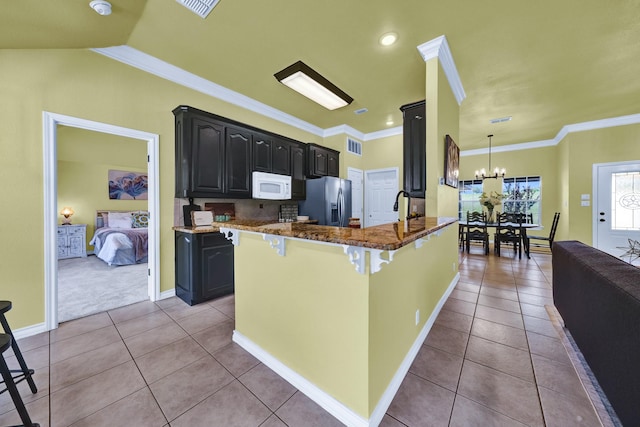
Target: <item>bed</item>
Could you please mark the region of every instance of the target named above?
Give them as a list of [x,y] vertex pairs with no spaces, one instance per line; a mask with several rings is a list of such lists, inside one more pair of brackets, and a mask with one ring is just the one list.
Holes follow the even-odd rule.
[[94,246],[94,254],[110,266],[116,266],[138,264],[147,262],[148,246],[148,223],[149,213],[145,211],[112,211],[100,210],[96,212],[95,232],[89,244]]

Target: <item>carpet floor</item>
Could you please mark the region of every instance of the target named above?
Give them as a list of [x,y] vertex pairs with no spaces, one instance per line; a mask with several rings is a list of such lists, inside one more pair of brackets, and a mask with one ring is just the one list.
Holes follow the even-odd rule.
[[147,283],[147,263],[125,266],[110,266],[95,256],[91,255],[85,258],[75,258],[58,260],[58,315],[59,323],[149,299]]

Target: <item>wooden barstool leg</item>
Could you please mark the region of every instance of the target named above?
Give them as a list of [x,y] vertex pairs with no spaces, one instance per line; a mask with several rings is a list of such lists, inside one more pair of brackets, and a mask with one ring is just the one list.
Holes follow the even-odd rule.
[[33,394],[37,393],[37,388],[33,379],[32,376],[34,374],[34,370],[28,368],[22,354],[5,317],[3,312],[0,316],[0,322],[6,334],[11,335],[11,346],[21,369],[19,370],[9,371],[12,372],[22,372],[22,376],[26,379]]

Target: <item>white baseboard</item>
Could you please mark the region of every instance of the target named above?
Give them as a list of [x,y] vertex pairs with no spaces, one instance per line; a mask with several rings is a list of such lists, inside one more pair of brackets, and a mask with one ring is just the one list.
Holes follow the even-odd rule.
[[233,341],[235,342],[303,393],[312,400],[347,426],[360,427],[366,427],[370,426],[368,421],[348,408],[325,392],[271,355],[239,332],[234,330],[233,337]]
[[347,426],[360,427],[374,427],[379,425],[383,418],[427,336],[443,306],[458,282],[460,277],[458,272],[442,296],[396,372],[372,413],[370,418],[366,419],[354,412],[281,362],[245,336],[234,330],[233,341],[239,345],[331,414]]
[[378,426],[382,420],[411,366],[442,308],[446,301],[458,282],[460,277],[459,273],[457,273],[427,320],[424,326],[390,382],[371,415],[369,422],[369,426]]
[[32,336],[47,331],[44,321],[43,323],[37,324],[14,330],[12,332],[16,340]]
[[176,295],[175,293],[175,289],[169,289],[171,290],[164,291],[160,293],[159,300],[170,298]]

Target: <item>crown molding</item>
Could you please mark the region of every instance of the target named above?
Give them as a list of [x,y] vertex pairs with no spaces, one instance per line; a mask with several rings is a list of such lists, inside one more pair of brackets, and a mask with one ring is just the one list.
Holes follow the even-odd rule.
[[[492,153],[499,152],[505,152],[540,148],[558,145],[569,133],[602,129],[613,127],[636,124],[640,124],[640,114],[633,114],[624,116],[590,121],[572,124],[564,126],[553,139],[529,142],[492,147]],[[466,150],[460,152],[460,157],[487,154],[489,151],[487,147],[482,149]]]
[[152,56],[126,45],[105,48],[93,48],[92,51],[175,83],[238,106],[319,136],[325,135],[323,129],[239,93],[212,82]]
[[[342,134],[346,134],[362,141],[368,141],[393,136],[402,135],[402,126],[368,133],[364,133],[348,125],[342,125],[324,129],[290,115],[239,93],[207,80],[131,47],[123,45],[112,47],[91,49],[92,51],[175,83],[268,117],[320,137],[327,137]],[[492,152],[504,152],[539,148],[557,145],[569,133],[599,129],[640,123],[640,114],[629,115],[566,125],[560,130],[554,139],[492,147]],[[445,36],[441,36],[417,47],[425,61],[436,57],[440,59],[453,91],[461,96],[459,103],[465,96]],[[488,154],[488,148],[460,151],[460,156]]]
[[466,97],[451,51],[446,40],[446,36],[442,35],[432,40],[419,45],[417,48],[425,62],[436,57],[439,59],[453,93],[459,106]]
[[396,127],[390,128],[378,131],[365,134],[363,140],[366,141],[379,139],[393,136],[402,135],[403,133],[403,126],[398,126]]

